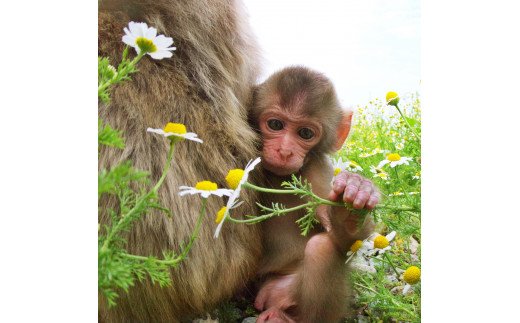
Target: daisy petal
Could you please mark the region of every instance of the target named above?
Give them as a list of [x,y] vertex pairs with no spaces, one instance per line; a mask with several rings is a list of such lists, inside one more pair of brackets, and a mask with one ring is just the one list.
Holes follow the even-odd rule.
[[128,46],[135,47],[136,45],[135,40],[136,42],[136,37],[132,35],[124,35],[122,38],[123,43],[127,44]]
[[389,163],[391,161],[389,161],[386,159],[382,161],[378,164],[377,168],[381,168],[385,165]]
[[143,23],[130,22],[129,24],[129,28],[130,32],[138,37],[143,37],[143,24],[146,29],[147,27],[146,23]]
[[386,236],[387,240],[390,241],[396,236],[396,231],[393,231],[391,232],[387,235]]
[[155,59],[160,60],[164,58],[169,58],[173,56],[172,52],[166,51],[157,51],[153,53],[148,53],[151,57]]
[[147,132],[150,132],[162,135],[166,135],[165,134],[164,130],[161,129],[147,128]]
[[153,41],[155,38],[156,40],[157,30],[157,29],[153,27],[151,27],[144,31],[144,37]]
[[165,37],[164,35],[160,35],[155,38],[155,42],[154,42],[157,46],[158,48],[163,49],[167,48],[168,47],[173,44],[173,39],[170,37]]

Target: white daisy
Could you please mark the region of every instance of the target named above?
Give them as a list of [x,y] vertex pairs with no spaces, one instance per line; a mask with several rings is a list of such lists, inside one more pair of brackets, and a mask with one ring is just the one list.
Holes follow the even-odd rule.
[[[147,131],[168,137],[174,137],[181,140],[186,139],[202,143],[204,142],[200,139],[199,139],[196,133],[188,132],[187,133],[185,125],[178,123],[168,123],[164,129],[159,129],[147,128]],[[172,139],[174,138],[169,138]]]
[[402,141],[398,143],[397,142],[395,146],[397,150],[401,150],[404,149],[404,141]]
[[341,157],[335,160],[335,159],[329,157],[332,163],[334,171],[334,176],[338,175],[341,171],[346,169],[348,167],[349,163],[348,161],[344,162],[343,162]]
[[233,190],[226,205],[226,209],[223,214],[222,219],[218,225],[214,234],[214,238],[218,238],[220,232],[223,224],[228,216],[231,209],[236,206],[237,199],[239,198],[242,185],[247,181],[249,174],[254,168],[261,160],[260,156],[254,160],[255,161],[250,160],[246,166],[244,170],[240,169],[234,169],[229,171],[227,177],[226,175],[226,180],[228,184]]
[[412,160],[412,158],[410,157],[402,157],[398,154],[396,153],[392,153],[387,155],[385,159],[379,163],[377,167],[380,168],[389,163],[392,168],[396,167],[395,166],[404,164],[408,165],[408,162]]
[[391,241],[393,240],[396,235],[396,231],[391,231],[388,235],[384,236],[380,235],[377,235],[373,240],[369,241],[367,246],[370,250],[366,252],[367,255],[382,254],[391,249],[390,242]]
[[347,251],[347,256],[349,256],[355,253],[362,254],[360,255],[364,255],[371,249],[373,249],[373,242],[369,241],[370,237],[362,241],[360,240],[355,241],[348,252]]
[[421,175],[421,174],[420,170],[419,172],[416,172],[414,176],[411,177],[414,179],[419,180]]
[[[228,210],[228,206],[223,206],[217,213],[215,219],[215,223],[219,224],[220,223],[221,223],[227,210]],[[230,210],[235,208],[243,204],[243,201],[238,202],[236,199],[233,204],[229,209]]]
[[389,175],[383,170],[382,169],[371,165],[370,167],[370,171],[374,174],[373,177],[377,177],[383,179],[383,180],[387,180],[389,179]]
[[144,51],[153,58],[159,60],[163,58],[167,58],[172,57],[172,51],[176,49],[176,47],[168,47],[173,44],[173,39],[170,37],[166,37],[163,35],[157,35],[157,29],[153,27],[149,27],[146,23],[129,22],[128,28],[124,27],[125,35],[122,37],[122,41],[136,50],[138,54],[143,50]]
[[380,153],[385,154],[389,153],[389,151],[387,150],[383,150],[380,148],[376,148],[371,151],[372,152],[366,153],[362,153],[358,156],[361,158],[365,158],[373,156]]
[[200,194],[203,198],[207,198],[211,195],[215,195],[220,197],[224,196],[231,196],[234,190],[226,189],[218,189],[217,184],[210,181],[201,181],[196,184],[195,187],[184,186],[180,186],[179,189],[181,190],[179,193],[180,196],[183,196],[187,194],[193,195],[196,194]]
[[359,164],[354,161],[346,161],[348,162],[347,169],[352,172],[354,172],[354,173],[359,171],[359,172],[363,171],[363,169]]

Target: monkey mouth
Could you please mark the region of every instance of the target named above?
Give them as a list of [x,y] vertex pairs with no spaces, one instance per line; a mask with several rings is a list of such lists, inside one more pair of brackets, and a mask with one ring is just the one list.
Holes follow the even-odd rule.
[[262,160],[262,166],[267,170],[278,176],[287,176],[295,173],[299,171],[299,167],[295,167],[294,165],[282,164],[283,163],[277,164],[273,163]]

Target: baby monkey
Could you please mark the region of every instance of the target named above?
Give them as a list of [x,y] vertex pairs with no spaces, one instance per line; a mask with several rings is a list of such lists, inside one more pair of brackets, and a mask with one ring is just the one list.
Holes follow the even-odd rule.
[[[288,67],[272,75],[255,89],[254,101],[249,114],[250,123],[260,132],[262,145],[262,163],[267,181],[271,187],[277,188],[294,174],[311,183],[313,192],[319,196],[330,200],[347,202],[357,209],[373,209],[379,201],[380,194],[373,184],[359,175],[344,171],[334,177],[334,172],[327,155],[341,148],[350,130],[352,114],[341,108],[331,81],[322,74],[303,67]],[[285,216],[272,218],[262,223],[264,253],[259,272],[260,288],[255,300],[255,307],[262,312],[256,322],[338,322],[347,314],[348,302],[347,268],[344,263],[347,250],[358,239],[365,239],[374,227],[372,221],[368,218],[361,229],[357,224],[358,218],[343,207],[320,206],[316,212],[322,226],[304,237],[295,221],[303,216],[305,211],[297,211]],[[302,204],[301,197],[275,194],[265,194],[261,197],[265,203],[280,203],[289,208]]]

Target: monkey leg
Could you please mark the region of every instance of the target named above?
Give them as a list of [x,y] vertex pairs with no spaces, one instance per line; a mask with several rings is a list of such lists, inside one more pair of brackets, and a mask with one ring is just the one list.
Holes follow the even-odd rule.
[[321,233],[312,237],[306,244],[303,264],[298,273],[295,281],[293,294],[297,304],[298,322],[337,322],[347,315],[348,301],[347,270],[342,257],[329,233]]
[[275,307],[272,307],[262,312],[257,319],[256,323],[265,323],[263,322],[270,323],[296,323],[296,321],[295,321],[285,314],[285,312]]
[[329,233],[321,233],[314,236],[306,243],[303,262],[294,274],[279,276],[269,279],[261,288],[255,300],[255,307],[262,312],[257,322],[337,322],[347,315],[348,303],[348,291],[346,279],[347,271],[342,257]]
[[283,311],[291,307],[296,305],[296,304],[290,292],[294,283],[296,276],[295,274],[290,274],[273,277],[267,280],[260,289],[255,300],[255,308],[261,311],[263,310],[276,308]]

